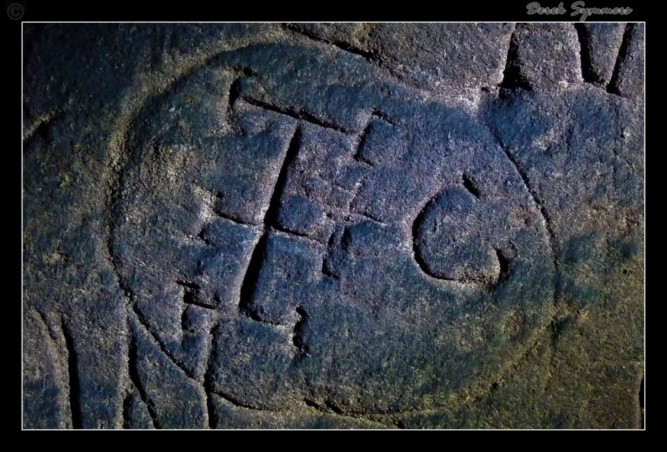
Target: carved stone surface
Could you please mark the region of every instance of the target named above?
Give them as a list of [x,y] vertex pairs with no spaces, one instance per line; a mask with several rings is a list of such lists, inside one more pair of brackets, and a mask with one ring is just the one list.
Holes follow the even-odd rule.
[[637,428],[641,424],[640,389],[643,373],[643,31],[642,24],[342,24],[58,25],[30,24],[25,27],[24,116],[24,428]]

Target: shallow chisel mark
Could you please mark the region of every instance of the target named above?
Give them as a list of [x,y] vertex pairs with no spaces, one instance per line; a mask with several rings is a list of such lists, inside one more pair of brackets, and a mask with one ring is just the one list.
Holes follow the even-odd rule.
[[228,95],[228,104],[230,109],[233,109],[240,95],[241,88],[239,79],[236,79],[231,83]]
[[34,121],[25,133],[23,139],[23,143],[27,143],[36,136],[41,136],[47,142],[49,141],[47,136],[47,130],[50,125],[64,113],[60,110],[56,110],[41,117]]
[[262,408],[242,402],[236,398],[227,394],[223,394],[219,392],[211,391],[211,394],[219,397],[225,401],[239,408],[243,408],[252,410],[257,411],[273,411],[271,410]]
[[[225,199],[225,194],[220,190],[212,192],[208,192],[207,197],[208,209],[210,214],[244,227],[258,227],[262,225],[252,221],[246,220],[232,213],[226,212],[217,204]],[[196,236],[204,241],[208,241],[204,236],[204,232],[203,230]],[[200,187],[203,192],[207,191]]]
[[331,267],[328,259],[324,258],[323,261],[322,265],[321,272],[324,276],[329,277],[335,279],[340,279],[340,276],[336,273],[334,271]]
[[388,224],[382,220],[373,216],[366,212],[366,213],[349,212],[346,218],[342,219],[346,221],[350,221],[355,223],[359,221],[360,218],[363,221],[369,221],[382,226],[388,226]]
[[396,125],[394,121],[385,113],[379,110],[375,109],[370,116],[374,116],[394,126]]
[[298,350],[300,354],[308,354],[309,347],[304,338],[304,329],[308,320],[308,314],[302,306],[299,306],[295,309],[299,319],[294,326],[292,340],[293,344]]
[[204,243],[204,245],[211,247],[215,245],[214,244],[206,235],[204,230],[201,230],[194,238],[194,240],[198,240]]
[[198,301],[198,300],[191,291],[186,291],[184,296],[183,299],[184,303],[191,305],[198,306],[198,307],[210,310],[215,310],[216,306],[206,304],[206,303]]
[[371,116],[366,126],[362,132],[359,138],[357,149],[354,155],[353,154],[353,159],[362,163],[366,164],[370,166],[374,166],[373,162],[363,157],[362,152],[367,141],[367,138],[369,134],[372,122],[372,116]]
[[71,332],[66,325],[63,318],[61,321],[61,327],[64,338],[67,355],[69,387],[69,397],[72,425],[73,429],[83,429],[81,403],[81,384],[79,376],[79,367],[78,356],[75,349],[74,342]]
[[612,94],[621,95],[620,90],[618,86],[620,73],[623,64],[627,58],[632,34],[633,34],[635,24],[631,23],[627,23],[625,28],[621,45],[618,54],[616,62],[611,79],[607,87],[607,92]]
[[335,243],[340,240],[342,234],[341,229],[337,228],[329,237],[327,244],[327,252],[322,260],[322,264],[321,273],[326,276],[335,279],[340,279],[340,276],[336,270],[333,262],[335,258],[333,257],[332,252]]
[[463,185],[476,199],[480,199],[480,192],[476,186],[470,178],[464,173],[462,176],[462,181]]
[[363,156],[354,155],[353,157],[357,162],[362,164],[367,167],[371,167],[370,168],[374,167],[374,164],[368,160],[362,157]]
[[382,220],[373,216],[367,212],[361,213],[359,207],[358,197],[363,188],[364,182],[362,181],[357,184],[353,198],[350,202],[349,210],[346,210],[329,206],[330,211],[338,214],[341,216],[341,220],[349,222],[366,221],[370,221],[382,226],[388,226],[388,224]]
[[130,336],[130,340],[128,356],[128,362],[129,376],[132,383],[138,392],[141,399],[146,406],[151,419],[152,423],[155,428],[161,428],[155,408],[153,404],[150,400],[142,383],[138,371],[137,363],[138,359],[136,340],[135,336],[131,332]]
[[318,411],[322,411],[322,407],[317,403],[307,398],[304,398],[304,404],[308,407],[314,408],[318,410]]
[[324,403],[325,407],[337,414],[342,415],[344,411],[337,406],[331,401],[327,399]]
[[330,45],[346,52],[354,54],[362,57],[370,62],[373,62],[377,60],[377,56],[372,52],[357,48],[343,41],[335,40],[337,41],[332,41],[324,39],[306,30],[300,29],[291,24],[286,24],[285,28],[315,41]]
[[230,109],[233,109],[236,102],[241,94],[241,79],[237,78],[242,76],[249,77],[254,77],[258,74],[249,67],[238,68],[240,67],[235,67],[231,69],[233,69],[236,73],[237,77],[231,84],[229,89],[228,98],[228,105]]
[[241,226],[250,227],[257,227],[262,225],[255,223],[246,221],[236,216],[223,212],[218,209],[213,209],[213,213],[217,216]]
[[203,308],[207,309],[212,310],[216,309],[216,305],[208,304],[203,301],[197,296],[200,290],[201,289],[199,285],[193,283],[182,281],[176,281],[176,284],[182,287],[184,291],[183,296],[183,302],[187,304],[194,305]]
[[295,231],[289,230],[274,224],[270,229],[278,234],[282,236],[287,236],[291,238],[297,238],[319,246],[324,246],[324,243],[312,237],[307,234]]
[[498,260],[500,269],[499,270],[498,282],[502,281],[507,279],[509,275],[510,264],[510,260],[501,249],[495,249],[497,260]]
[[196,284],[185,281],[178,280],[177,279],[176,284],[183,287],[187,289],[194,290],[198,290],[199,288],[200,287]]

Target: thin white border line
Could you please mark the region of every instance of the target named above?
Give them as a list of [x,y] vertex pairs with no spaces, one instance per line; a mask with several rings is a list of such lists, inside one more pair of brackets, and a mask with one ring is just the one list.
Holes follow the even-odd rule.
[[24,381],[25,377],[24,368],[24,324],[25,320],[24,305],[24,213],[24,163],[23,159],[24,153],[24,133],[23,129],[24,123],[24,107],[23,103],[24,93],[24,39],[24,24],[22,21],[21,26],[21,92],[21,129],[20,133],[21,139],[21,155],[20,159],[21,165],[21,176],[20,178],[21,184],[20,188],[21,192],[21,274],[21,375],[21,428],[23,431],[25,425],[24,402]]
[[646,217],[646,133],[646,125],[647,121],[646,112],[646,101],[647,103],[646,89],[646,26],[644,26],[643,35],[643,55],[644,59],[643,72],[643,90],[644,92],[642,110],[643,116],[643,127],[644,131],[643,142],[643,179],[644,183],[643,188],[643,214],[644,226],[643,234],[644,248],[643,271],[643,310],[644,324],[642,333],[644,338],[643,349],[643,364],[642,382],[643,398],[641,408],[640,406],[641,414],[642,430],[646,431],[646,338]]
[[148,24],[276,24],[293,23],[316,24],[333,24],[337,23],[344,24],[368,24],[372,23],[383,24],[460,24],[467,23],[478,24],[499,23],[503,24],[516,23],[566,24],[591,23],[611,24],[620,23],[641,23],[646,24],[646,21],[578,21],[574,20],[568,21],[527,21],[519,20],[477,21],[328,21],[326,20],[298,21],[288,20],[278,21],[172,21],[97,21],[22,21],[22,24],[39,24],[43,23],[60,24],[121,24],[125,23]]
[[[177,24],[206,23],[217,24],[240,23],[273,23],[277,24],[288,23],[436,23],[549,23],[553,24],[564,23],[633,23],[646,25],[646,21],[611,22],[599,21],[554,21],[546,22],[524,21],[465,21],[443,22],[379,22],[375,21],[361,22],[311,22],[303,21],[245,22],[241,21],[231,22],[203,22],[189,21],[185,22],[163,21],[126,21],[104,22],[70,21],[21,21],[21,142],[21,312],[21,431],[67,431],[71,429],[25,429],[24,424],[24,324],[25,319],[23,298],[24,292],[24,217],[24,189],[23,179],[24,171],[24,143],[23,138],[24,114],[23,102],[24,88],[24,24],[54,23],[59,24],[111,24],[134,23],[148,24],[169,23]],[[605,431],[646,431],[646,425],[646,121],[646,40],[644,36],[644,51],[643,84],[644,90],[643,109],[644,113],[643,128],[644,132],[643,143],[643,177],[644,181],[643,194],[644,233],[643,298],[643,378],[644,393],[642,413],[643,428],[637,429],[624,428],[620,429],[557,429],[561,431],[580,431],[584,430]],[[318,431],[311,429],[166,429],[160,429],[166,431],[268,431],[275,430]],[[551,431],[555,429],[503,429],[492,428],[488,429],[431,429],[435,431]],[[81,429],[87,431],[153,431],[142,429]],[[326,429],[322,431],[346,431],[350,430],[389,431],[393,429],[361,429]]]

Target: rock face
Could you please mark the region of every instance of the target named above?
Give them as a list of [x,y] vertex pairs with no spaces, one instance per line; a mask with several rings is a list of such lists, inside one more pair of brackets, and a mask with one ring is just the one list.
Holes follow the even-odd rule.
[[643,350],[643,28],[641,24],[336,24],[64,25],[26,24],[24,65],[24,428],[639,428],[642,422]]

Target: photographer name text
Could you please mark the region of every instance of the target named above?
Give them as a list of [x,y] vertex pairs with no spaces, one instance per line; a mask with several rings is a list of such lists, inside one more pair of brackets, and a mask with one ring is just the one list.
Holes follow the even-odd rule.
[[[632,8],[626,7],[616,7],[612,8],[602,7],[586,7],[585,2],[583,1],[576,1],[570,5],[571,12],[570,16],[575,17],[579,16],[579,21],[585,21],[586,19],[595,15],[628,15],[632,13]],[[567,14],[567,10],[564,7],[562,2],[556,7],[542,7],[539,2],[532,2],[527,5],[527,15],[563,15]]]

